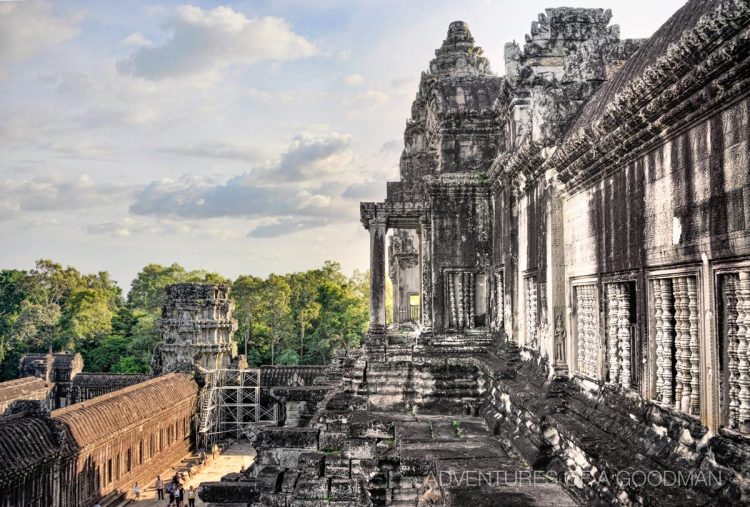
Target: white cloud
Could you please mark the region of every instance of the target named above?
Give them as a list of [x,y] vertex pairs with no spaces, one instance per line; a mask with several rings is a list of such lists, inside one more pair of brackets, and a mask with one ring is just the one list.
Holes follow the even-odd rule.
[[213,78],[218,70],[234,65],[247,65],[263,61],[285,61],[312,56],[316,51],[315,46],[305,38],[295,33],[284,19],[276,17],[247,18],[244,14],[224,5],[211,10],[205,10],[194,6],[184,5],[179,7],[165,26],[173,35],[163,44],[150,47],[142,47],[130,57],[118,62],[118,69],[121,73],[134,75],[153,80],[196,76]]
[[380,149],[380,153],[386,154],[393,153],[400,153],[402,149],[402,141],[394,139],[384,143]]
[[104,235],[116,237],[129,237],[131,233],[130,230],[126,224],[116,222],[108,221],[106,222],[102,222],[86,226],[85,230],[88,234],[99,235]]
[[154,43],[139,32],[134,32],[129,35],[120,42],[120,46],[131,47],[152,47]]
[[0,201],[0,221],[8,220],[13,219],[19,216],[19,207],[17,203],[4,202]]
[[337,133],[326,133],[328,134],[311,137],[307,136],[299,136],[294,139],[288,149],[282,156],[280,162],[273,172],[273,176],[290,181],[300,181],[332,176],[349,170],[348,164],[351,160],[351,155],[347,150],[351,142],[351,137]]
[[79,24],[83,18],[82,13],[55,14],[51,3],[46,1],[28,1],[26,2],[0,2],[0,65],[18,63],[26,60],[77,35],[80,31]]
[[226,141],[216,141],[212,142],[190,143],[178,146],[158,148],[158,152],[189,157],[246,161],[257,162],[263,158],[263,150],[258,146],[245,143],[241,143]]
[[342,105],[347,106],[347,116],[351,117],[355,117],[363,113],[373,112],[381,108],[390,101],[390,96],[386,93],[377,90],[370,89],[342,100]]
[[23,180],[15,180],[11,179],[0,181],[0,193],[4,200],[4,207],[23,211],[40,212],[52,212],[64,210],[78,210],[111,205],[115,201],[124,197],[130,193],[130,189],[118,184],[104,183],[96,183],[89,176],[83,175],[73,179],[68,179],[58,176],[46,176]]
[[351,74],[344,77],[344,81],[346,84],[354,86],[362,84],[366,81],[365,80],[363,76],[359,74]]
[[134,215],[174,219],[250,218],[263,221],[249,234],[254,237],[267,237],[290,233],[301,227],[320,226],[353,219],[357,209],[340,196],[351,177],[353,156],[349,150],[350,136],[336,133],[314,135],[297,136],[276,163],[231,178],[223,182],[198,176],[184,176],[179,179],[164,179],[152,182],[138,192],[130,210]]

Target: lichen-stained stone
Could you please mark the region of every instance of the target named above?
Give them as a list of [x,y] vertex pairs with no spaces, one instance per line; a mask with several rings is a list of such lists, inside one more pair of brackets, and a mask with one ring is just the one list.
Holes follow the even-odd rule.
[[298,463],[298,467],[301,471],[303,477],[308,478],[317,478],[323,476],[325,461],[325,454],[316,452],[307,452],[300,455]]
[[187,371],[196,365],[208,370],[220,368],[228,368],[237,354],[237,345],[231,336],[237,327],[237,322],[232,317],[234,303],[229,296],[230,288],[225,284],[185,283],[166,286],[166,298],[159,323],[162,341],[154,355],[153,372],[158,373],[180,370]]
[[283,479],[284,473],[283,469],[275,469],[271,467],[266,467],[259,471],[255,479],[256,485],[258,489],[266,493],[278,493],[281,491],[281,487],[283,483]]
[[104,373],[96,373],[82,372],[75,377],[72,383],[72,403],[77,403],[133,385],[149,380],[152,375],[144,374],[126,374]]
[[252,504],[260,498],[260,493],[254,483],[235,483],[229,488],[225,486],[222,482],[203,482],[198,490],[198,497],[205,502],[210,500],[211,503],[220,505],[225,504],[240,504],[238,505]]
[[255,442],[255,448],[284,448],[307,449],[318,450],[318,438],[320,430],[316,428],[265,428],[259,432]]
[[24,377],[0,383],[0,416],[8,408],[13,401],[18,400],[40,400],[46,402],[49,390],[47,384],[43,379],[35,377]]

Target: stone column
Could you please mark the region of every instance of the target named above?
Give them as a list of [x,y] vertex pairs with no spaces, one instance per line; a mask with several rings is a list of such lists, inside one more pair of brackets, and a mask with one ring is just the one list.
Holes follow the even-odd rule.
[[370,308],[370,326],[369,330],[370,334],[384,333],[386,328],[385,303],[385,278],[386,274],[385,259],[386,250],[385,246],[386,228],[386,224],[384,220],[378,220],[372,219],[369,224],[370,240],[370,283],[371,287]]
[[550,183],[548,200],[546,210],[546,251],[547,267],[546,278],[547,328],[544,332],[545,340],[541,345],[540,350],[550,358],[555,374],[562,376],[567,375],[568,367],[565,355],[567,337],[565,331],[564,319],[566,314],[565,291],[565,260],[563,254],[564,250],[564,218],[560,184],[554,179]]
[[422,216],[420,223],[420,241],[422,289],[421,299],[422,323],[425,331],[431,330],[432,326],[432,285],[431,262],[431,226],[429,216]]

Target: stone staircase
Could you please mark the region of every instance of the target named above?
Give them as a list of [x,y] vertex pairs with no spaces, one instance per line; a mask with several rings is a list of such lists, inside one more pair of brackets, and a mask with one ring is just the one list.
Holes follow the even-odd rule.
[[389,347],[386,352],[386,361],[369,361],[352,377],[351,388],[354,393],[367,399],[368,405],[375,410],[392,410],[397,412],[463,414],[467,412],[467,407],[473,406],[481,395],[479,383],[479,371],[473,363],[462,358],[425,356],[403,348]]
[[454,334],[436,335],[431,338],[429,342],[431,349],[436,353],[444,353],[454,355],[466,354],[466,355],[486,353],[493,344],[492,336],[486,333],[471,333],[469,334]]

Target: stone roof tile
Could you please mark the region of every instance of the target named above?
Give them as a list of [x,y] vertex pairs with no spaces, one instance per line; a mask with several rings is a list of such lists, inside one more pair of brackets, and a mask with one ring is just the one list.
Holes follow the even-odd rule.
[[65,423],[78,446],[83,447],[108,437],[114,432],[123,430],[155,414],[171,408],[175,402],[197,397],[198,386],[189,374],[173,373],[159,377],[52,412],[54,418]]

